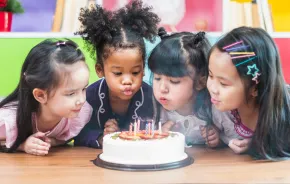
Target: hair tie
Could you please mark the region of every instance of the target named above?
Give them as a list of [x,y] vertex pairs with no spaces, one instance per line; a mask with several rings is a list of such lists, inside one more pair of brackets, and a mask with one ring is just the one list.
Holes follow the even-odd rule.
[[65,40],[64,42],[57,42],[56,45],[58,46],[62,45],[66,45],[66,44]]

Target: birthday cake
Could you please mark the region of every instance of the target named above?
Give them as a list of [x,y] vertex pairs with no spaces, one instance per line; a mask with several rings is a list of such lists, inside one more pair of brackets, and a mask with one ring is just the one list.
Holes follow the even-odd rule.
[[185,151],[185,138],[183,134],[176,132],[172,132],[150,131],[141,130],[133,133],[132,131],[117,132],[110,134],[106,135],[103,139],[103,152],[100,156],[100,159],[107,162],[119,164],[138,165],[143,165],[164,164],[176,162],[186,159],[188,157]]

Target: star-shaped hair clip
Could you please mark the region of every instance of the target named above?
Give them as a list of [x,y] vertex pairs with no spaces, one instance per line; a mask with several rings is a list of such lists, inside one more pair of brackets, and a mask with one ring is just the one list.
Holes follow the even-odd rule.
[[257,85],[259,83],[258,78],[258,76],[262,75],[260,73],[256,73],[255,77],[252,78],[253,82],[254,80]]
[[251,75],[253,76],[252,80],[256,82],[257,85],[259,83],[258,78],[259,75],[260,77],[261,73],[259,73],[259,70],[257,66],[255,65],[257,64],[252,64],[254,65],[249,65],[247,66],[248,70],[247,75]]

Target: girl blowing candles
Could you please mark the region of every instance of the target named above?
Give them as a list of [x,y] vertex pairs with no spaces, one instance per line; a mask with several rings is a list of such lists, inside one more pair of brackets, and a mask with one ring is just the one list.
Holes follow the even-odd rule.
[[87,44],[92,55],[97,55],[97,62],[95,66],[96,72],[101,79],[88,87],[87,94],[87,99],[95,111],[90,121],[75,140],[75,145],[80,145],[97,148],[101,148],[102,140],[104,135],[124,129],[128,130],[130,122],[134,122],[136,118],[143,119],[152,118],[153,114],[152,105],[152,91],[151,87],[141,80],[144,74],[145,56],[145,48],[143,38],[152,39],[157,33],[157,26],[159,19],[156,14],[152,13],[151,8],[144,6],[141,1],[135,1],[121,9],[114,12],[108,11],[97,5],[94,9],[83,9],[80,16],[80,20],[83,25],[82,31],[76,33],[81,35]]

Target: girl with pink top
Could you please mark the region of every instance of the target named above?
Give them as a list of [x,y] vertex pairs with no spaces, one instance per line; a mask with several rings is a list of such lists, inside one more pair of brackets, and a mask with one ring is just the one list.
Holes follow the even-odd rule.
[[92,111],[91,107],[86,101],[86,90],[89,80],[89,72],[86,64],[84,55],[75,43],[69,40],[61,41],[45,40],[32,48],[25,60],[21,71],[19,83],[14,91],[0,103],[0,140],[1,142],[0,151],[5,152],[23,151],[30,154],[37,155],[47,155],[51,146],[55,146],[63,144],[77,135],[80,131],[90,119]]

